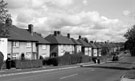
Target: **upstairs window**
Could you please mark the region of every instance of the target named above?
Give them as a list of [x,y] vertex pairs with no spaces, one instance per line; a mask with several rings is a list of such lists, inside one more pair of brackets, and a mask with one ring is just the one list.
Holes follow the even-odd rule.
[[32,47],[31,42],[27,42],[26,47]]
[[13,47],[19,47],[19,42],[13,42]]
[[46,45],[42,45],[42,49],[46,50],[45,49],[48,47]]

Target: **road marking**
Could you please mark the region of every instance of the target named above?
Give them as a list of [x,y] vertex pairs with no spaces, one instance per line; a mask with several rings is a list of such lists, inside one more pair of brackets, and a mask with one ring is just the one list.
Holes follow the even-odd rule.
[[25,72],[16,73],[4,74],[0,75],[0,77],[12,76],[16,75],[27,74],[37,73],[46,72],[52,71],[63,70],[69,69],[78,68],[80,66],[73,66],[75,67],[71,67],[61,68],[54,69],[42,70],[33,71]]
[[60,79],[64,79],[76,76],[77,75],[79,74],[73,74],[71,75],[65,76],[60,78]]

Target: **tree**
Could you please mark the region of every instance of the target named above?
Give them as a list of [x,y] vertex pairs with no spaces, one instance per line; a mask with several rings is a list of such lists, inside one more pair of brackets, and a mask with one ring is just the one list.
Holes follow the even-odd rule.
[[7,3],[3,0],[1,0],[0,3],[0,23],[5,23],[5,20],[10,17],[12,16],[9,14],[8,13],[7,7],[8,3]]
[[129,29],[125,34],[124,36],[127,40],[125,43],[125,49],[130,50],[131,56],[135,56],[135,25]]
[[1,0],[0,3],[0,36],[8,36],[9,32],[8,33],[8,28],[5,24],[6,20],[10,18],[11,16],[9,13],[8,15],[7,4],[5,1]]

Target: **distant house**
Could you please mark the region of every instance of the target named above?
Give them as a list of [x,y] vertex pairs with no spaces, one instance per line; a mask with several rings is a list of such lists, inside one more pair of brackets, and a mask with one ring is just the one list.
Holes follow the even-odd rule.
[[74,42],[74,52],[75,54],[81,52],[82,51],[82,47],[81,43],[73,38],[70,39]]
[[102,48],[100,44],[96,42],[94,43],[97,49],[97,56],[101,56],[101,52]]
[[38,56],[37,57],[39,58],[44,57],[42,58],[46,58],[50,57],[50,42],[49,42],[43,38],[41,34],[34,32],[33,35],[36,39],[38,42],[36,44]]
[[44,38],[51,43],[50,46],[50,52],[51,56],[50,54],[51,57],[60,56],[62,56],[66,53],[64,52],[69,52],[71,54],[75,53],[74,52],[74,45],[73,41],[65,36],[61,35],[61,32],[59,31],[54,31],[54,34],[51,34]]
[[96,45],[92,42],[88,43],[92,46],[92,57],[97,57],[98,55],[98,49]]
[[8,55],[10,55],[11,59],[20,59],[22,54],[24,55],[26,59],[31,59],[29,60],[36,59],[37,59],[37,55],[36,44],[38,41],[37,42],[36,38],[33,37],[33,25],[29,24],[31,25],[28,25],[28,30],[19,28],[13,25],[12,24],[12,20],[10,19],[5,23],[9,25],[7,26],[8,28],[9,33],[8,42],[8,49],[7,47],[8,51]]
[[80,35],[79,38],[77,41],[79,41],[81,43],[82,47],[82,51],[84,54],[85,55],[92,56],[92,48],[90,44],[84,41],[81,37]]

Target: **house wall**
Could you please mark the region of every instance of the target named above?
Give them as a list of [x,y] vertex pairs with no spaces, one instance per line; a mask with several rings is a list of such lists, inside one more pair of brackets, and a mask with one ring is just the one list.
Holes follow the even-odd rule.
[[74,52],[74,45],[58,45],[58,56],[62,56],[66,53],[64,52],[69,52],[71,54],[75,53]]
[[89,48],[89,56],[92,56],[92,48]]
[[[37,52],[36,47],[36,42],[21,42],[17,41],[15,42],[19,42],[19,46],[15,47],[14,45],[13,47],[13,41],[8,41],[8,54],[11,54],[11,58],[14,59],[20,59],[22,53],[24,53],[26,59],[31,59],[29,60],[34,59],[38,58],[35,56],[37,56],[36,53]],[[28,48],[27,43],[30,43],[31,47],[29,47]],[[34,54],[34,52],[35,52],[35,53]]]
[[85,55],[91,56],[92,54],[92,48],[88,47],[85,47]]
[[50,45],[38,45],[38,52],[39,56],[38,54],[39,58],[41,55],[43,58],[47,58],[50,57]]
[[8,46],[7,38],[0,38],[0,50],[3,54],[4,56],[4,60],[8,59],[7,58],[7,44]]
[[93,56],[97,56],[97,49],[93,49]]
[[76,45],[77,50],[77,54],[78,53],[82,51],[81,47],[82,49],[81,45]]
[[98,56],[101,56],[101,50],[103,49],[98,49]]
[[89,55],[89,48],[85,47],[85,52],[84,53],[85,55]]

